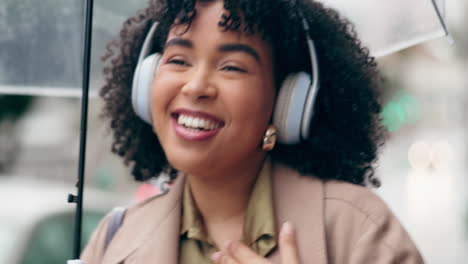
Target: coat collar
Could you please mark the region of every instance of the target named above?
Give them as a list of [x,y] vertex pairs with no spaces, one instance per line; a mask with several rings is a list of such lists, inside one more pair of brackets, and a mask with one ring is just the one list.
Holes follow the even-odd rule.
[[[103,260],[103,264],[114,264],[126,259],[126,263],[143,263],[150,260],[154,263],[163,263],[174,264],[178,262],[178,243],[179,239],[182,196],[185,178],[180,174],[168,193],[160,196],[150,198],[127,211],[123,226],[129,226],[129,228],[123,228],[118,232],[107,250]],[[323,186],[321,180],[308,176],[302,176],[294,170],[284,166],[272,163],[272,181],[274,209],[276,218],[276,231],[279,235],[282,223],[289,221],[294,225],[297,231],[297,241],[298,249],[302,263],[313,261],[317,264],[326,263],[326,255],[323,198]],[[269,257],[273,263],[281,263],[279,251],[275,250]]]
[[[324,210],[323,201],[324,193],[322,181],[314,177],[301,175],[296,171],[288,167],[275,163],[273,171],[273,191],[274,207],[276,218],[276,228],[278,235],[282,224],[287,221],[291,222],[297,231],[296,234],[296,240],[300,257],[300,263],[326,264],[327,260],[324,220]],[[269,257],[273,263],[282,263],[278,249]]]
[[[185,180],[183,176],[179,175],[171,187],[170,191],[164,194],[149,198],[129,209],[126,213],[122,226],[115,236],[107,249],[103,259],[103,264],[120,263],[125,259],[137,259],[141,257],[145,259],[152,259],[154,263],[177,263],[179,233],[181,209],[181,199]],[[145,263],[141,261],[128,262],[133,263]]]

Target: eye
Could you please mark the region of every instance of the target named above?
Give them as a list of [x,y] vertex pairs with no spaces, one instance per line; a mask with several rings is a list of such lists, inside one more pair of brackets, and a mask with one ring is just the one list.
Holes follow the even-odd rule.
[[166,62],[169,64],[173,64],[181,66],[189,66],[189,63],[182,59],[177,59],[178,58],[174,59],[171,59]]
[[244,69],[239,67],[233,66],[228,66],[230,65],[223,67],[222,70],[230,72],[234,72],[247,73],[247,70]]

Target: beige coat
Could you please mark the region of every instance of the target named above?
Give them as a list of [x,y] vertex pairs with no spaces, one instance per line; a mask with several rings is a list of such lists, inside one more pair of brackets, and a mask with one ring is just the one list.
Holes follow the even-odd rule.
[[[411,263],[423,263],[421,256],[410,238],[399,222],[381,199],[365,188],[347,183],[335,181],[323,181],[316,178],[302,176],[292,169],[279,165],[273,165],[272,176],[274,207],[278,233],[281,224],[286,221],[291,221],[297,229],[298,250],[303,263],[319,264],[332,263],[366,264]],[[104,253],[103,247],[108,218],[103,220],[80,258],[87,264],[176,264],[178,257],[178,245],[181,214],[181,201],[184,182],[184,177],[178,177],[168,194],[148,199],[130,208],[127,212],[122,226]],[[276,249],[269,257],[272,263],[280,263],[279,253]]]

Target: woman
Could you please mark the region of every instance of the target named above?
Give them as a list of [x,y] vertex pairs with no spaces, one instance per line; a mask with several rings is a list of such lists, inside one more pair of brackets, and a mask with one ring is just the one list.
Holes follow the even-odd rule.
[[[357,39],[349,23],[333,11],[313,1],[289,1],[279,0],[249,1],[209,0],[187,1],[151,1],[149,7],[125,24],[118,41],[111,44],[108,50],[107,82],[101,93],[105,103],[105,115],[111,118],[111,127],[114,132],[113,152],[123,157],[126,164],[132,164],[134,179],[141,181],[167,174],[171,175],[171,187],[168,193],[147,199],[127,210],[122,225],[109,244],[104,244],[110,217],[103,220],[81,257],[87,264],[102,263],[409,263],[422,263],[422,259],[407,233],[382,201],[362,186],[378,186],[379,182],[373,176],[377,152],[383,141],[383,133],[379,121],[378,74],[375,63]],[[276,116],[292,110],[277,110],[283,99],[279,99],[293,73],[306,72],[321,83],[313,108],[310,132],[302,133],[302,139],[292,142],[284,139],[284,131],[276,128]],[[132,89],[144,82],[139,77],[145,55],[141,49],[160,54],[156,59],[151,59],[148,114],[141,114],[137,105],[132,108],[131,97],[138,97]],[[314,49],[317,55],[319,75],[314,71]],[[314,41],[315,49],[308,48],[308,37]]]

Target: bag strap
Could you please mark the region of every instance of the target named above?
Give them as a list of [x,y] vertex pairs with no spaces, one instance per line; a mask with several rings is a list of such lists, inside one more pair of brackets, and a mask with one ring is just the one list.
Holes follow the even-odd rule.
[[111,212],[106,234],[104,248],[104,250],[106,250],[112,239],[120,227],[123,221],[124,216],[126,211],[126,207],[115,207]]

